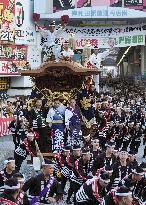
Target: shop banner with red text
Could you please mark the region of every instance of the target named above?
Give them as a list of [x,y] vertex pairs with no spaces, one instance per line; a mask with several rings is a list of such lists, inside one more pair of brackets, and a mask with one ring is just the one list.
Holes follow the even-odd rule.
[[9,129],[9,124],[15,119],[13,118],[0,118],[0,137],[8,135],[12,134],[11,133]]
[[15,0],[0,0],[0,29],[1,33],[0,38],[1,41],[5,41],[7,42],[14,41],[15,29]]
[[18,70],[22,69],[25,65],[27,61],[27,46],[21,45],[0,45],[0,74],[13,74],[17,73],[18,75]]

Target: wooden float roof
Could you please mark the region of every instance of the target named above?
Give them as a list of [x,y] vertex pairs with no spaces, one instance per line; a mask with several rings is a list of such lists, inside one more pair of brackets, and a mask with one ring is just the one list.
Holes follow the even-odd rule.
[[75,62],[62,61],[56,62],[52,61],[48,61],[48,62],[41,64],[38,68],[30,70],[20,70],[19,73],[23,76],[39,77],[46,76],[46,75],[49,76],[59,77],[61,76],[70,74],[75,75],[80,75],[85,76],[92,75],[96,75],[100,73],[101,72],[97,70],[99,69],[93,68],[92,69],[81,66],[79,63]]

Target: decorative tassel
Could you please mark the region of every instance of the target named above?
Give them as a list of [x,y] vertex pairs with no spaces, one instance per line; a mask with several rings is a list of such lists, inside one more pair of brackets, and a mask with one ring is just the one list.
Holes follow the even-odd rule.
[[73,33],[68,34],[70,35],[69,38],[69,47],[73,50],[74,50],[76,49],[76,45],[75,34]]
[[91,44],[87,43],[84,47],[83,49],[82,58],[82,59],[84,63],[88,62],[89,58],[91,55]]

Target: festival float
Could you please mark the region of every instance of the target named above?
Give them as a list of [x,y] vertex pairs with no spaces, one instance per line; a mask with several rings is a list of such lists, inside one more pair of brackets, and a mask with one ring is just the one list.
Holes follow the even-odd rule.
[[[53,53],[50,55],[48,55],[44,62],[38,67],[36,69],[28,70],[18,70],[22,77],[23,76],[30,76],[30,77],[34,83],[35,87],[38,91],[42,93],[45,98],[52,104],[54,96],[55,97],[63,97],[65,103],[69,101],[70,98],[75,98],[76,94],[84,89],[82,88],[85,87],[90,83],[91,76],[95,75],[99,75],[100,71],[96,68],[90,68],[84,64],[83,65],[73,59],[67,57],[61,58],[57,62],[55,56]],[[90,104],[91,99],[86,96],[80,101],[80,102],[87,112],[90,107],[91,107],[91,102]],[[70,34],[70,36],[68,43],[69,41],[70,49],[75,50],[74,39],[74,38],[73,34]],[[87,122],[84,115],[83,117],[82,115],[82,119],[85,124],[86,128],[91,128],[92,124],[94,120],[90,118],[90,122]],[[52,153],[42,153],[43,157],[51,157],[55,155]],[[89,49],[85,47],[84,51],[84,55],[85,59],[88,53]],[[68,20],[66,16],[65,16],[60,19],[64,22],[64,20],[66,24]]]

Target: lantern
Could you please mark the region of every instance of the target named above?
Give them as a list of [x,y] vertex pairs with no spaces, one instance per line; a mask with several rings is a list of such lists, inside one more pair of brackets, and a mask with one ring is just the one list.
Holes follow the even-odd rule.
[[68,24],[69,20],[69,16],[68,15],[65,15],[61,16],[61,22],[64,24]]
[[34,13],[33,14],[33,20],[34,22],[38,22],[40,19],[40,14]]

